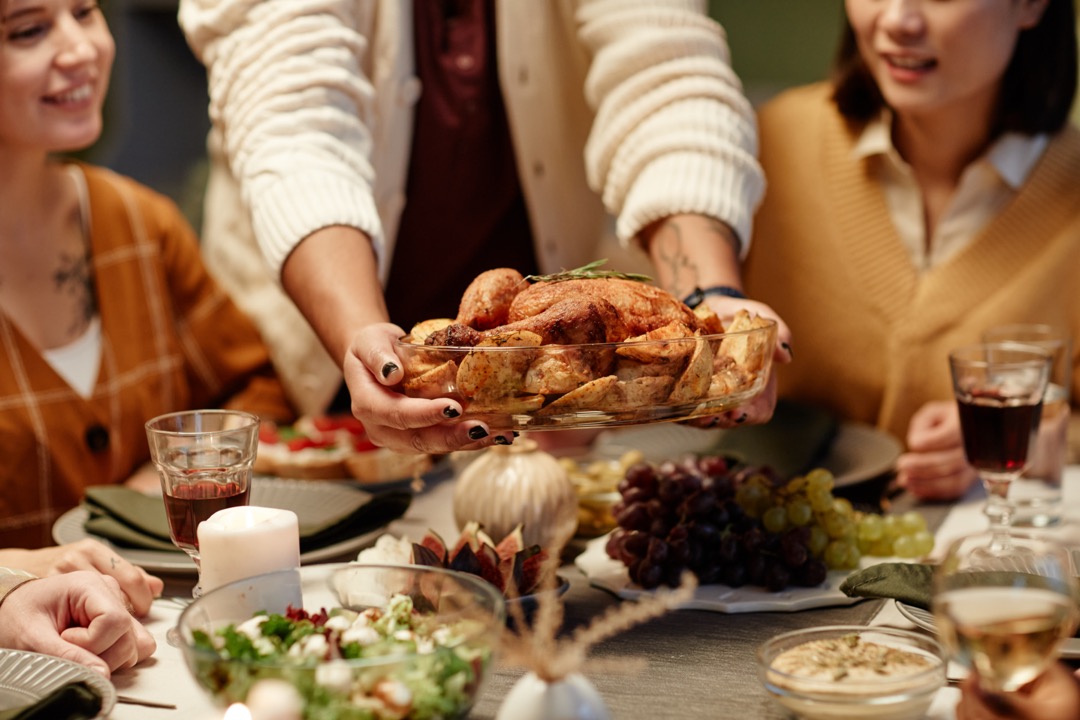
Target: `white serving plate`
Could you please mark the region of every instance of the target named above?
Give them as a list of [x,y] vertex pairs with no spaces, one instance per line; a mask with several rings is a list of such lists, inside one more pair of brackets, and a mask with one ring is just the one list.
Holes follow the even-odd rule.
[[[697,588],[693,599],[679,606],[682,609],[695,609],[729,613],[767,612],[772,611],[788,612],[821,607],[853,605],[865,598],[847,596],[838,589],[848,571],[834,571],[829,573],[826,582],[820,586],[809,588],[793,586],[779,592],[770,592],[761,587],[747,586],[735,588],[720,584],[702,585]],[[593,586],[606,590],[620,597],[630,599],[653,593],[631,582],[625,566],[617,560],[608,557],[605,548],[608,534],[588,542],[585,551],[575,559],[575,564],[586,576]]]

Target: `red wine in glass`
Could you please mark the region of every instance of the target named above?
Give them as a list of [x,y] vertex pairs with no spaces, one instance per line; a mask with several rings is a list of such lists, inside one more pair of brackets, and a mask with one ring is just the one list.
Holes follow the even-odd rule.
[[1019,400],[992,393],[974,393],[957,399],[965,451],[969,463],[978,470],[993,473],[1020,473],[1024,468],[1028,459],[1029,448],[1033,448],[1036,440],[1042,407],[1041,395],[1035,402],[1029,402],[1030,396]]
[[175,544],[184,551],[197,556],[198,551],[197,526],[218,511],[230,507],[247,505],[249,502],[250,482],[200,480],[193,482],[174,485],[164,497],[171,534]]

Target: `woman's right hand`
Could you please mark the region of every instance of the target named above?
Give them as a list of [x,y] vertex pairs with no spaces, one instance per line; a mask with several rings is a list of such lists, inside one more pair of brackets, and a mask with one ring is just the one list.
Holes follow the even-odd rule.
[[364,327],[355,334],[344,359],[344,377],[350,393],[352,414],[364,425],[369,439],[379,446],[401,451],[440,454],[458,450],[476,450],[495,444],[510,444],[514,437],[512,432],[493,433],[485,423],[473,420],[461,420],[462,407],[456,400],[409,398],[397,387],[403,379],[402,361],[394,354],[393,341],[405,334],[399,326],[389,323],[377,323]]
[[1013,693],[992,694],[980,689],[977,675],[973,673],[961,683],[961,699],[956,709],[956,720],[1004,720],[1008,719],[1033,720],[1076,720],[1080,715],[1080,682],[1069,667],[1059,661],[1033,682]]

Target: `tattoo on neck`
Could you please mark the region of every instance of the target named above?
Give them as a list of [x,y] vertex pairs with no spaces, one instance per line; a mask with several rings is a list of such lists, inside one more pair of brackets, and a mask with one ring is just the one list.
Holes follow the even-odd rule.
[[65,252],[61,254],[59,266],[53,276],[55,286],[58,292],[69,296],[79,305],[79,312],[70,329],[71,334],[74,335],[81,331],[97,312],[96,295],[93,276],[91,271],[89,254],[71,255]]

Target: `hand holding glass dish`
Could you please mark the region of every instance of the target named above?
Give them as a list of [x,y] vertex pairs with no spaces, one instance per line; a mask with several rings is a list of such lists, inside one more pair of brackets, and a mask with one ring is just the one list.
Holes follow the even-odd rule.
[[1029,450],[1034,447],[1050,366],[1050,356],[1038,347],[1014,343],[987,343],[963,347],[950,353],[949,360],[954,392],[958,405],[965,452],[968,461],[978,472],[988,494],[987,514],[993,528],[1004,534],[1012,523],[1013,507],[1008,497],[1010,484],[1029,463]]

